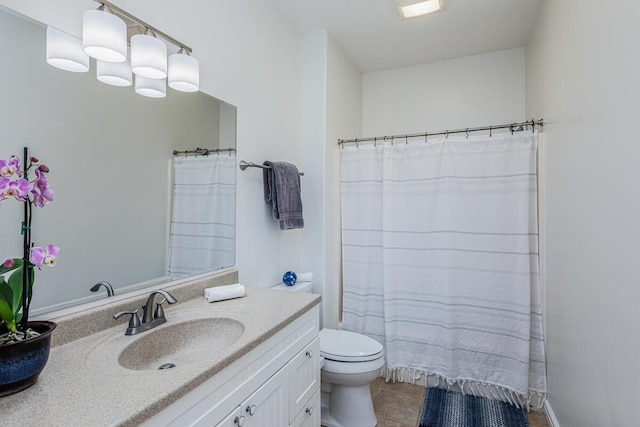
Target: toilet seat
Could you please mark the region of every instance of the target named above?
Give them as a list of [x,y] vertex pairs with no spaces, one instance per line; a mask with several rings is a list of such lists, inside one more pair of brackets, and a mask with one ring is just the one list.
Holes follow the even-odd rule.
[[382,357],[383,346],[379,343],[371,338],[358,333],[343,330],[323,329],[320,332],[320,348],[321,354],[325,359],[340,362],[363,362],[376,360]]

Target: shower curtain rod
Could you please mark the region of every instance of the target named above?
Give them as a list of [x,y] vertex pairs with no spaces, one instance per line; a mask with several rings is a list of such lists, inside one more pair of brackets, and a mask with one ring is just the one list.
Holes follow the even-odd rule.
[[175,156],[184,155],[185,157],[188,155],[193,155],[197,156],[199,155],[206,156],[210,154],[226,152],[230,154],[236,151],[235,148],[210,149],[197,147],[195,150],[182,150],[184,151],[173,150],[173,155]]
[[487,131],[491,132],[497,129],[510,129],[511,133],[522,131],[525,127],[531,126],[533,132],[535,129],[535,125],[543,127],[543,119],[533,120],[517,123],[469,128],[463,129],[449,130],[434,132],[429,132],[397,135],[374,137],[347,139],[338,139],[337,143],[341,146],[348,143],[353,143],[357,144],[363,142],[375,142],[380,141],[385,142],[390,141],[392,142],[396,139],[404,139],[422,137],[426,140],[428,136],[446,135],[464,133],[469,134],[470,132]]

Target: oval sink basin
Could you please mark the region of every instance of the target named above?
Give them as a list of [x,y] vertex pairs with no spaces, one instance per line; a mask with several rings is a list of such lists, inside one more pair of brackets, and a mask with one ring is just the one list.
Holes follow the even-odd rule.
[[135,370],[155,370],[166,364],[180,365],[199,363],[206,360],[214,352],[237,341],[244,334],[244,325],[235,319],[220,317],[215,318],[197,319],[170,324],[161,328],[145,332],[138,338],[122,350],[118,359],[119,364],[125,368]]

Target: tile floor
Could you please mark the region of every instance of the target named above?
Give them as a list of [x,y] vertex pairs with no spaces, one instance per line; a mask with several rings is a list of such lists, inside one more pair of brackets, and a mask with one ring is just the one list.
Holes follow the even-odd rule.
[[[378,421],[377,427],[418,427],[425,397],[426,389],[420,386],[403,383],[386,383],[383,378],[379,378],[371,384],[371,391],[373,400],[374,408]],[[546,419],[542,412],[532,412],[527,414],[530,427],[548,427]]]

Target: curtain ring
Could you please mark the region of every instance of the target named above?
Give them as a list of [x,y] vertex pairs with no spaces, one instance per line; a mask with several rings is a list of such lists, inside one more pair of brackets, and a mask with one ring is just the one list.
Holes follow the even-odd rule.
[[448,130],[444,131],[446,132],[446,135],[445,140],[447,140],[449,135],[449,131]]
[[408,136],[409,135],[405,134],[405,144],[408,145]]
[[425,139],[425,143],[429,142],[428,141],[428,134],[426,131],[424,135]]
[[377,137],[374,137],[374,148],[378,147],[377,146]]
[[532,124],[532,133],[535,133],[535,122],[533,118],[531,122]]
[[490,139],[492,136],[492,126],[489,127],[490,133]]
[[470,138],[469,137],[469,128],[466,128],[466,139]]
[[359,138],[355,138],[356,149],[357,148],[359,148],[358,139]]

